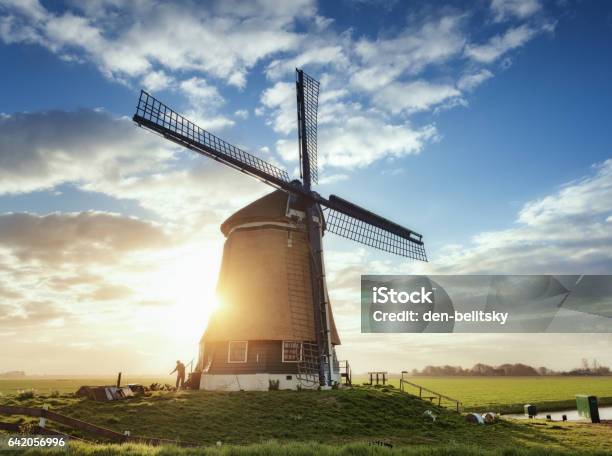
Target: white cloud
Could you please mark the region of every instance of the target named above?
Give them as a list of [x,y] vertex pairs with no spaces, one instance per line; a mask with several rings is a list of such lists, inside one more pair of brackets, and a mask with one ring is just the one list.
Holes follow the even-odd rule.
[[38,21],[43,20],[46,16],[46,9],[42,6],[38,0],[3,0],[2,5],[6,8],[13,8],[26,16]]
[[557,192],[541,199],[526,203],[519,213],[516,227],[499,231],[485,232],[475,236],[471,245],[453,249],[432,264],[435,270],[465,273],[609,273],[612,268],[612,226],[608,219],[612,211],[612,160],[608,160],[596,167],[592,175],[564,186]]
[[[316,67],[320,64],[321,91],[319,101],[319,147],[320,167],[329,166],[347,167],[366,166],[379,158],[401,156],[420,151],[427,142],[437,138],[435,127],[428,125],[417,127],[407,126],[406,121],[412,113],[426,111],[438,111],[468,104],[462,92],[469,92],[494,75],[491,71],[470,64],[470,71],[456,74],[449,73],[450,63],[453,59],[466,59],[465,14],[445,14],[437,17],[411,18],[407,26],[398,33],[390,33],[376,39],[362,37],[356,41],[347,33],[333,37],[326,35],[326,45],[309,48],[301,53],[276,59],[265,69],[269,78],[274,79],[290,73],[296,65],[309,62]],[[288,135],[295,135],[296,123],[294,84],[278,81],[262,93],[256,115],[266,115],[268,124],[278,133],[288,136],[277,142],[277,150],[285,160],[295,160],[296,140]],[[519,28],[517,32],[510,32],[491,45],[497,53],[502,53],[518,45],[519,35],[527,29]],[[390,134],[399,134],[406,144],[402,147],[392,139],[381,139],[380,131]],[[471,48],[472,59],[493,54],[492,50]],[[370,152],[362,152],[366,147],[356,145],[354,138],[363,140]],[[366,137],[375,137],[381,141],[369,142]],[[346,82],[346,74],[351,74],[348,86]],[[360,125],[361,131],[356,130],[353,125]]]
[[338,90],[326,90],[320,95],[319,100],[318,123],[324,131],[327,124],[333,124],[342,122],[345,117],[361,112],[363,108],[361,104],[349,101],[350,93],[343,88]]
[[147,74],[142,80],[142,84],[146,90],[154,92],[165,89],[169,87],[173,84],[174,80],[172,77],[168,76],[165,72],[160,70],[161,71],[154,71]]
[[181,81],[178,86],[179,90],[187,97],[189,106],[182,114],[197,125],[205,129],[215,132],[234,125],[234,120],[223,115],[217,114],[217,110],[226,102],[216,88],[208,83],[205,79],[197,77],[194,77]]
[[208,83],[205,79],[196,77],[189,78],[191,79],[183,80],[179,85],[180,89],[190,100],[194,104],[200,103],[201,104],[213,104],[217,105],[223,102],[222,98],[215,87],[208,84]]
[[[348,118],[377,117],[377,125],[395,126],[404,124],[410,114],[419,111],[438,111],[467,103],[461,92],[472,90],[493,74],[474,66],[471,74],[463,74],[453,66],[460,58],[488,64],[508,51],[521,46],[538,33],[551,29],[550,25],[515,27],[481,45],[467,44],[467,13],[445,8],[435,15],[412,15],[400,31],[386,31],[375,38],[361,36],[355,40],[352,28],[342,31],[333,28],[334,22],[319,15],[314,0],[302,0],[288,3],[264,0],[249,3],[214,1],[203,8],[189,2],[154,4],[144,0],[127,4],[102,2],[70,5],[61,13],[47,9],[38,2],[7,2],[0,23],[0,38],[7,42],[37,43],[65,58],[91,61],[107,76],[126,83],[139,81],[149,90],[176,89],[189,100],[184,113],[202,127],[215,131],[231,126],[245,115],[242,109],[224,115],[220,111],[224,101],[216,87],[219,83],[245,88],[248,72],[260,63],[268,77],[276,83],[261,94],[260,105],[253,110],[255,116],[267,115],[267,121],[277,133],[292,135],[296,128],[294,84],[285,80],[297,65],[314,68],[322,82],[319,123],[323,137],[328,124],[337,130],[343,114]],[[494,1],[491,5],[492,11],[523,17],[536,10],[534,0],[515,0],[504,7]]]
[[59,51],[66,47],[81,46],[93,50],[99,50],[104,46],[105,42],[99,29],[92,25],[87,18],[76,16],[69,12],[59,16],[49,15],[45,24],[45,34],[48,40],[47,45],[54,51]]
[[47,189],[63,183],[112,179],[118,176],[160,169],[173,157],[173,150],[167,142],[138,128],[129,120],[124,118],[116,119],[101,111],[83,110],[74,112],[53,111],[34,113],[21,113],[0,117],[0,193],[23,193]]
[[478,87],[484,82],[492,77],[493,77],[493,73],[487,69],[483,69],[473,73],[467,73],[461,76],[457,83],[458,88],[463,91],[471,91]]
[[[103,112],[85,110],[76,112],[55,111],[40,113],[7,115],[0,117],[0,193],[24,193],[52,188],[61,184],[72,183],[80,190],[103,193],[118,199],[134,199],[142,207],[167,219],[182,223],[189,228],[200,222],[202,218],[209,217],[208,223],[218,223],[222,217],[270,188],[239,172],[189,152],[180,152],[170,143],[140,128],[125,118],[116,119]],[[186,153],[197,161],[187,165],[178,163],[178,153]],[[203,119],[203,124],[214,119]],[[210,96],[205,89],[203,96]]]
[[509,51],[521,47],[535,36],[543,31],[550,32],[554,29],[554,25],[546,24],[539,28],[533,28],[525,24],[517,27],[507,29],[503,35],[497,35],[491,38],[487,43],[479,45],[473,44],[468,44],[465,49],[465,55],[469,58],[480,63],[490,63],[496,60]]
[[511,58],[510,57],[506,57],[504,58],[503,58],[499,65],[502,70],[506,70],[511,67],[513,62]]
[[593,218],[604,217],[612,213],[612,158],[594,167],[595,174],[564,185],[557,193],[526,204],[519,214],[519,222],[532,226],[557,223],[562,220],[569,222],[575,219],[579,219],[587,215]]
[[235,124],[234,120],[223,115],[219,115],[212,113],[206,111],[207,105],[201,105],[199,106],[195,106],[184,111],[183,115],[198,126],[207,130],[213,133],[216,133]]
[[442,103],[461,96],[461,92],[451,85],[430,83],[424,80],[418,80],[413,82],[403,83],[396,82],[388,85],[374,94],[373,100],[376,105],[395,114],[405,111],[409,113],[419,111],[427,110]]
[[462,16],[443,16],[403,30],[396,38],[372,40],[362,39],[355,44],[355,51],[361,62],[360,69],[352,76],[351,81],[354,86],[363,90],[372,91],[383,87],[392,82],[403,74],[413,75],[417,74],[429,65],[440,64],[457,55],[462,51],[466,39],[460,28],[462,21]]
[[262,59],[279,52],[296,49],[302,37],[293,30],[295,19],[300,18],[314,18],[315,8],[310,0],[299,1],[284,5],[273,1],[261,0],[246,6],[221,1],[213,3],[208,10],[195,4],[156,4],[146,1],[123,5],[124,14],[121,20],[114,20],[113,5],[98,4],[97,8],[81,8],[88,16],[80,15],[77,9],[58,14],[46,9],[39,2],[11,2],[4,5],[7,12],[0,23],[0,38],[8,43],[20,42],[37,43],[60,55],[84,54],[107,76],[119,79],[142,76],[161,66],[167,71],[190,70],[201,71],[225,81],[229,84],[242,87],[246,84],[246,72]]
[[152,223],[111,213],[90,211],[82,213],[55,213],[44,215],[25,213],[16,213],[0,214],[0,247],[7,250],[23,264],[34,261],[48,265],[60,263],[64,265],[71,263],[109,263],[119,255],[130,251],[170,245],[171,241],[160,227]]
[[17,21],[15,17],[11,16],[0,16],[0,39],[7,44],[21,43],[34,44],[41,44],[37,31],[32,27],[25,25],[16,25]]
[[320,179],[319,178],[319,183],[320,185],[331,184],[347,180],[350,176],[347,174],[330,174],[332,175],[327,175]]
[[293,20],[297,17],[310,17],[316,15],[316,4],[310,0],[299,0],[288,2],[273,0],[260,0],[249,2],[244,2],[240,0],[222,0],[214,3],[213,8],[217,14],[235,16],[246,19],[262,17],[266,17],[271,20],[277,20],[283,23],[289,22]]
[[65,319],[70,318],[72,314],[50,302],[40,301],[42,302],[31,302],[25,303],[21,306],[17,306],[5,304],[0,304],[0,329],[19,329],[20,332],[27,331],[29,327],[33,330],[62,325]]
[[317,46],[321,43],[308,43],[311,48],[300,53],[293,58],[273,60],[266,69],[266,74],[268,78],[275,80],[283,78],[289,75],[297,68],[308,67],[311,72],[314,66],[334,64],[333,65],[341,67],[346,67],[349,63],[342,46],[338,45],[323,45]]
[[245,109],[241,109],[234,112],[234,116],[240,119],[244,119],[242,120],[248,119],[249,115],[249,111]]
[[[344,168],[351,168],[364,167],[382,158],[397,158],[412,154],[418,154],[427,142],[437,139],[435,126],[429,125],[416,130],[408,125],[388,124],[376,117],[368,117],[361,115],[343,117],[337,124],[331,125],[321,130],[318,143],[319,153],[319,163],[321,167],[328,166]],[[296,160],[297,141],[279,140],[277,144],[277,150],[286,161]]]
[[491,10],[494,16],[495,21],[499,22],[512,17],[516,17],[522,19],[524,19],[534,14],[542,9],[542,6],[538,0],[491,0]]
[[266,89],[261,96],[261,102],[264,106],[272,111],[271,117],[273,129],[277,132],[285,134],[293,132],[296,128],[297,117],[296,110],[296,105],[295,84],[283,82],[278,82],[273,86]]
[[87,191],[99,192],[120,199],[132,199],[138,202],[140,206],[163,217],[167,220],[179,223],[187,229],[201,230],[204,224],[216,232],[216,226],[233,211],[271,190],[268,186],[244,174],[203,157],[194,156],[201,162],[190,168],[167,171],[153,174],[129,176],[114,180],[100,180],[82,185],[81,188]]

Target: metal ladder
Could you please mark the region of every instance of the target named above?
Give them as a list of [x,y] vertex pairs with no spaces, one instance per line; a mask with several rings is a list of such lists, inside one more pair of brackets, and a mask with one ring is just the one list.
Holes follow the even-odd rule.
[[352,371],[349,363],[348,360],[340,360],[339,363],[340,375],[341,379],[344,379],[344,385],[347,386],[352,386]]

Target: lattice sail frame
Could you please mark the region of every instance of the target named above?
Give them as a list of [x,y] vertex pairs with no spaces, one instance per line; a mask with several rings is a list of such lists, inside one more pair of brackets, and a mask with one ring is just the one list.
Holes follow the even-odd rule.
[[318,129],[317,125],[318,111],[318,100],[320,83],[302,71],[297,70],[301,72],[303,84],[304,124],[304,131],[300,133],[305,136],[306,144],[306,151],[302,150],[302,145],[300,140],[300,153],[307,153],[310,165],[310,174],[312,182],[318,183],[318,162],[317,141]]
[[[134,120],[141,125],[150,129],[177,143],[255,177],[275,187],[307,197],[311,194],[291,182],[287,172],[221,139],[190,121],[145,91],[141,91]],[[317,195],[314,199],[323,207],[326,215],[326,230],[338,235],[387,252],[422,261],[427,261],[426,255],[421,235],[414,233],[343,199],[338,206],[338,198],[326,200]],[[309,119],[306,129],[309,148],[314,164],[311,168],[311,178],[317,179],[316,162],[316,123],[319,83],[308,75],[302,72],[305,89],[304,103],[309,105]]]
[[326,230],[335,234],[387,252],[414,259],[427,262],[427,258],[423,242],[418,238],[411,238],[402,237],[391,232],[373,225],[364,221],[330,208],[324,208]]
[[177,139],[195,148],[197,152],[204,153],[215,159],[227,159],[229,164],[241,170],[240,165],[249,167],[271,176],[289,184],[290,178],[287,172],[223,140],[198,126],[167,106],[145,91],[141,92],[134,120],[167,136],[167,132],[174,133],[175,138],[168,139]]

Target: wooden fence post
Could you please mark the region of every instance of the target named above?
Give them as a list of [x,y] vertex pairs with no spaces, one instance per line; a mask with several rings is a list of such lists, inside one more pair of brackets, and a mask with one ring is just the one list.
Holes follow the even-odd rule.
[[46,425],[46,421],[47,411],[49,407],[48,404],[44,404],[42,407],[40,416],[39,420],[39,424],[38,426],[43,429],[44,429]]

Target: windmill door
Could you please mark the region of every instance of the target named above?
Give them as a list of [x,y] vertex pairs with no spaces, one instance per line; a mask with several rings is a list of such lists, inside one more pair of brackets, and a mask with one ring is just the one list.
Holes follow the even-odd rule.
[[255,352],[255,356],[256,366],[257,372],[266,372],[267,370],[267,355],[266,351],[261,348],[258,348]]

